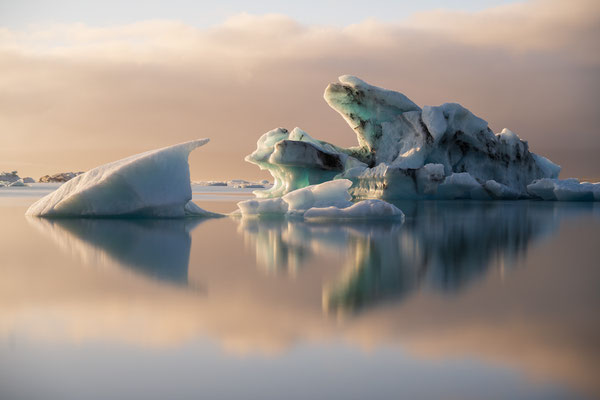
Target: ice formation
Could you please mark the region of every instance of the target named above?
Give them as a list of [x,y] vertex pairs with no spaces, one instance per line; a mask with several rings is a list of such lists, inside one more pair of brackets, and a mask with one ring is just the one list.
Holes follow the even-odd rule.
[[600,183],[579,182],[579,180],[574,178],[562,180],[545,178],[535,181],[526,187],[531,196],[545,200],[572,201],[600,201]]
[[237,179],[226,181],[217,181],[213,180],[207,181],[194,181],[193,184],[198,186],[219,187],[229,187],[233,188],[238,189],[265,188],[269,183],[268,181],[264,180],[260,182],[250,182],[245,180]]
[[10,172],[4,172],[0,173],[0,187],[9,186],[13,183],[22,179],[19,176],[17,171],[12,171]]
[[26,183],[25,183],[23,179],[19,179],[19,180],[13,182],[8,185],[10,187],[25,187],[30,186]]
[[190,201],[192,197],[188,160],[188,156],[191,151],[207,143],[209,139],[199,139],[160,149],[150,151],[97,167],[68,181],[53,192],[34,203],[27,211],[26,215],[49,217],[99,217],[122,216],[163,217],[182,217],[187,215],[202,216],[216,216],[217,214],[206,212]]
[[375,199],[365,200],[355,203],[351,201],[351,196],[348,191],[352,184],[351,180],[343,179],[338,179],[294,190],[281,197],[246,200],[238,203],[239,213],[244,217],[284,216],[289,217],[302,217],[307,220],[354,219],[375,219],[382,218],[403,220],[404,214],[397,207],[384,201]]
[[[330,84],[325,91],[324,97],[328,104],[341,115],[356,133],[359,146],[342,148],[313,138],[299,128],[289,131],[283,128],[274,129],[261,136],[257,143],[257,149],[245,159],[269,171],[275,179],[273,186],[267,190],[254,192],[259,197],[277,197],[307,186],[342,178],[353,181],[349,191],[354,198],[409,199],[505,199],[538,198],[565,200],[598,200],[596,185],[587,183],[575,184],[572,180],[558,181],[560,167],[549,160],[529,151],[528,144],[507,128],[494,135],[487,123],[457,103],[447,103],[440,106],[425,106],[421,108],[401,93],[372,86],[353,76],[342,76],[339,83]],[[552,196],[537,187],[550,185],[553,181]]]

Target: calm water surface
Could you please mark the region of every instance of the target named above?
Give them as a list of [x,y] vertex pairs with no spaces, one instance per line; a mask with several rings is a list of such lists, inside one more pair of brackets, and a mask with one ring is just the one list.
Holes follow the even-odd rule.
[[[26,208],[37,196],[24,191],[0,198],[0,399],[458,399],[592,399],[600,397],[600,205],[532,202],[439,202],[399,203],[407,215],[406,224],[383,223],[321,224],[272,220],[243,220],[228,218],[212,220],[48,220],[23,217]],[[195,194],[200,205],[214,211],[234,210],[235,194]]]

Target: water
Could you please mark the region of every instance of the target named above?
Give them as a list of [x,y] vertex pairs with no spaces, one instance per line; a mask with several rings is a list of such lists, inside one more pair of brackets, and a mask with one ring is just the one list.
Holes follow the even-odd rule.
[[[0,382],[0,399],[233,399],[431,399],[591,399],[599,397],[600,327],[599,205],[534,202],[427,202],[398,204],[407,214],[406,224],[376,223],[311,224],[278,220],[247,221],[228,218],[213,220],[48,220],[23,217],[26,207],[37,198],[25,190],[0,193]],[[216,211],[233,210],[238,194],[213,192],[194,195],[201,206]]]

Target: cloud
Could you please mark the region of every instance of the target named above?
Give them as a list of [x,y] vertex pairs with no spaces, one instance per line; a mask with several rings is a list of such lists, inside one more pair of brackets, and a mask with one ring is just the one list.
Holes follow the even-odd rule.
[[475,13],[437,11],[419,14],[393,25],[370,19],[343,28],[303,24],[283,15],[237,15],[214,27],[202,30],[177,21],[153,20],[112,27],[92,27],[81,24],[45,26],[22,31],[0,29],[0,62],[4,68],[0,81],[0,169],[21,169],[23,174],[36,176],[62,170],[83,170],[129,154],[198,137],[211,136],[211,145],[191,158],[194,179],[216,179],[236,177],[258,178],[262,173],[243,162],[243,156],[251,152],[259,135],[277,126],[302,127],[314,136],[343,145],[355,144],[354,134],[321,98],[327,84],[343,74],[356,74],[374,84],[402,91],[421,105],[458,101],[488,121],[496,132],[508,126],[530,142],[531,148],[563,164],[565,175],[600,176],[600,166],[595,155],[600,148],[597,126],[600,122],[595,105],[600,99],[600,64],[597,40],[600,23],[600,5],[586,0],[568,2],[550,0],[508,5]]
[[600,5],[592,0],[580,0],[573,2],[568,2],[541,0],[534,0],[529,2],[510,4],[475,13],[452,11],[435,11],[416,14],[407,24],[416,29],[443,34],[461,43],[482,46],[495,46],[516,52],[541,51],[559,51],[568,56],[597,65],[600,55],[596,52],[589,51],[594,45],[594,38],[600,34]]

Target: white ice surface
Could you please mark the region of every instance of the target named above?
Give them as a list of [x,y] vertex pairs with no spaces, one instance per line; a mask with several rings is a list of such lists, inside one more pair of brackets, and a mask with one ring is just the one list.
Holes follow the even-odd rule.
[[[257,149],[245,159],[268,171],[275,177],[273,188],[255,193],[260,197],[277,197],[303,187],[341,178],[353,180],[350,193],[357,198],[408,199],[470,199],[510,199],[531,197],[526,186],[535,180],[545,178],[558,178],[560,167],[543,157],[530,152],[528,143],[508,128],[496,134],[488,127],[488,123],[457,103],[446,103],[439,106],[426,106],[422,109],[403,94],[371,85],[356,77],[345,75],[327,87],[323,96],[328,104],[344,118],[357,136],[358,147],[343,148],[313,138],[299,128],[289,132],[283,128],[277,128],[264,134],[257,142]],[[471,181],[460,181],[454,174],[467,173]]]
[[238,208],[243,216],[274,215],[280,216],[286,214],[288,210],[288,204],[280,197],[278,198],[254,199],[242,201],[238,203]]
[[293,191],[283,196],[283,199],[288,205],[289,210],[300,211],[305,211],[314,207],[327,207],[331,206],[340,208],[344,208],[352,205],[351,198],[348,190],[352,184],[350,180],[343,179],[325,182],[317,185],[313,185]]
[[303,217],[307,219],[322,219],[326,220],[335,219],[404,219],[404,214],[398,208],[382,200],[365,200],[355,204],[350,201],[351,197],[348,192],[352,182],[345,179],[339,179],[295,190],[282,197],[262,199],[255,199],[238,202],[239,213],[243,217],[270,216]]
[[188,204],[192,197],[188,160],[189,152],[207,143],[209,139],[200,139],[143,153],[97,167],[68,181],[53,192],[34,203],[27,211],[26,215],[50,217],[97,217],[120,216],[169,217],[182,217],[187,215],[210,216],[216,215],[201,209],[194,204]]

